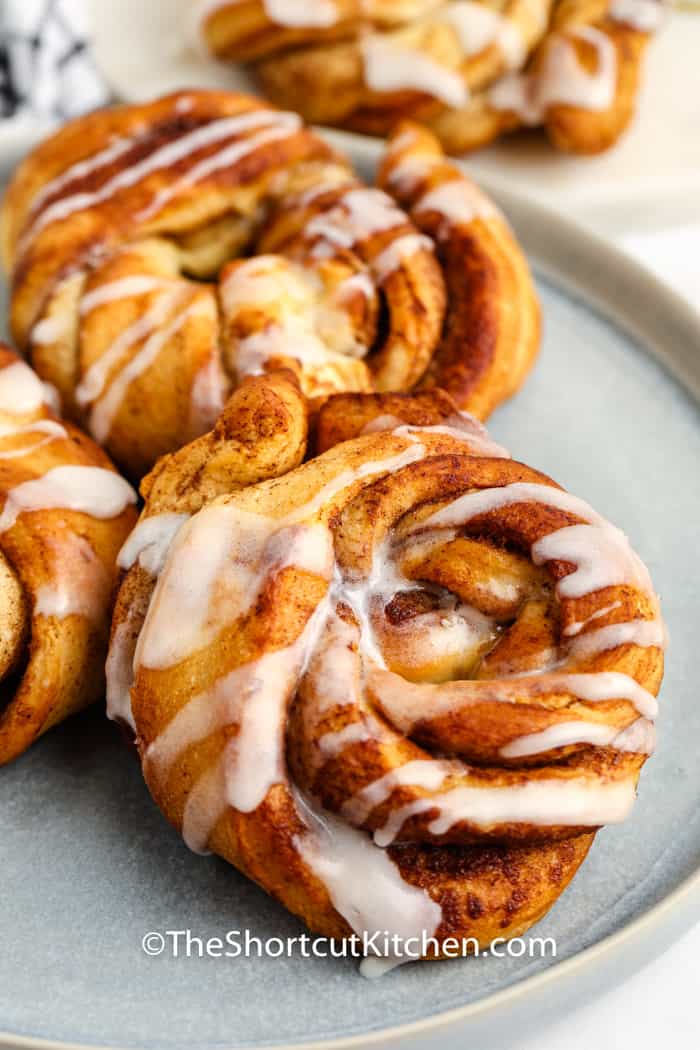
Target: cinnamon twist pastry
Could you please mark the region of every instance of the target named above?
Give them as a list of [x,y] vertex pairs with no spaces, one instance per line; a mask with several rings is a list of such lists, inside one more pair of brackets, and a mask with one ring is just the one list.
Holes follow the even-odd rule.
[[[633,116],[646,44],[663,21],[664,0],[450,0],[393,28],[346,27],[343,40],[295,37],[294,47],[258,61],[254,69],[268,97],[292,107],[309,120],[385,137],[402,118],[417,119],[432,128],[449,152],[465,152],[483,146],[503,133],[522,127],[542,126],[556,148],[577,153],[598,153],[615,143]],[[225,17],[230,26],[244,22],[243,5],[228,4]],[[226,57],[217,36],[205,28],[205,38],[213,54]],[[293,1],[276,0],[277,17],[292,16]],[[275,39],[282,48],[283,36]]]
[[196,4],[194,11],[195,29],[207,50],[221,59],[236,61],[249,61],[265,57],[293,47],[328,42],[356,36],[359,31],[371,28],[386,29],[410,22],[438,6],[441,0],[205,0]]
[[597,827],[625,819],[633,802],[639,772],[652,745],[664,633],[649,576],[621,533],[544,475],[511,460],[443,392],[427,391],[418,397],[345,395],[324,405],[319,420],[320,455],[284,476],[217,497],[170,532],[167,555],[149,558],[150,528],[159,529],[147,493],[146,517],[130,542],[132,562],[114,622],[118,633],[134,605],[148,606],[134,648],[130,707],[147,784],[157,804],[195,850],[210,849],[225,857],[321,934],[338,937],[382,931],[400,940],[384,951],[398,961],[412,951],[432,958],[444,954],[447,937],[490,939],[520,934],[549,908],[581,864]]
[[104,667],[112,600],[116,582],[115,556],[134,522],[135,492],[113,469],[105,454],[71,424],[61,422],[52,407],[55,395],[5,344],[0,344],[0,631],[0,766],[21,754],[44,732],[100,697],[104,688]]
[[526,259],[503,215],[461,168],[446,159],[437,138],[425,128],[404,121],[389,140],[377,181],[408,211],[417,227],[434,242],[446,283],[448,306],[442,339],[421,380],[420,387],[442,387],[462,406],[483,420],[501,400],[518,390],[533,363],[540,341],[540,311]]
[[[359,181],[346,164],[293,114],[278,112],[245,95],[189,91],[148,104],[102,111],[74,121],[28,156],[9,187],[2,214],[4,257],[12,273],[11,324],[16,337],[41,376],[59,388],[67,413],[85,426],[131,476],[141,476],[160,455],[178,448],[212,426],[233,387],[246,376],[285,367],[293,370],[313,406],[335,391],[409,390],[421,379],[440,345],[446,308],[445,281],[430,238],[418,229],[390,196]],[[531,314],[536,306],[529,276],[508,308]],[[527,271],[517,244],[509,240],[515,266]],[[512,389],[506,382],[488,399],[491,407]]]

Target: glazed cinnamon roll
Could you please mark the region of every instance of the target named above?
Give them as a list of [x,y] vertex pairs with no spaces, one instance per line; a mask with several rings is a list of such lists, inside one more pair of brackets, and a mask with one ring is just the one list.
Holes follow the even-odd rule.
[[611,146],[625,130],[635,110],[645,46],[664,21],[664,0],[489,0],[453,0],[394,29],[358,32],[351,39],[296,47],[259,62],[254,69],[270,99],[290,105],[307,119],[384,137],[403,118],[417,119],[431,127],[449,152],[461,153],[483,146],[503,133],[522,127],[543,127],[556,148],[579,153],[597,153]]
[[519,388],[530,369],[539,348],[541,319],[539,305],[526,259],[502,213],[460,167],[446,159],[438,140],[428,129],[404,121],[390,138],[378,174],[378,181],[407,211],[418,228],[435,244],[446,283],[448,305],[441,342],[420,381],[419,387],[439,387],[447,391],[459,405],[484,420],[498,403]]
[[115,557],[135,520],[135,492],[116,472],[103,452],[71,424],[62,422],[54,410],[55,393],[4,344],[0,344],[0,637],[0,766],[21,754],[44,732],[99,698],[104,691],[104,667],[111,609],[116,583]]
[[[291,368],[313,408],[335,391],[409,390],[421,380],[441,345],[446,307],[445,279],[432,241],[385,191],[367,186],[295,114],[280,112],[244,95],[187,91],[152,103],[97,112],[73,122],[30,154],[11,181],[2,212],[3,257],[12,274],[11,324],[16,337],[40,375],[59,389],[67,414],[85,426],[130,476],[139,477],[161,456],[211,428],[232,389],[248,375]],[[531,313],[534,293],[528,276],[525,297],[513,300],[511,309]],[[492,407],[513,388],[506,382],[488,400]],[[510,242],[516,268],[525,267],[517,244]]]
[[441,0],[204,0],[194,6],[194,30],[206,49],[218,58],[236,61],[250,61],[268,56],[289,48],[328,42],[354,36],[371,28],[386,29],[410,22],[438,6]]
[[117,633],[134,607],[141,608],[128,701],[146,781],[157,804],[195,851],[212,850],[229,860],[319,933],[340,938],[382,931],[392,938],[388,962],[404,961],[413,952],[432,958],[445,954],[447,938],[472,938],[482,944],[525,931],[558,897],[586,855],[596,827],[628,817],[642,766],[653,745],[653,723],[663,664],[664,631],[650,577],[622,533],[543,474],[514,461],[444,394],[428,390],[418,397],[355,395],[330,399],[319,415],[320,455],[283,476],[211,500],[168,532],[167,552],[150,559],[148,530],[132,544],[130,561],[148,561],[148,584],[139,583],[138,567],[128,571],[114,622]]

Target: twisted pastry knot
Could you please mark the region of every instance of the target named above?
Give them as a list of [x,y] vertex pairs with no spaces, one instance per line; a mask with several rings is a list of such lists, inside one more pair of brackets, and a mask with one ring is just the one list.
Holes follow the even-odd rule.
[[[430,125],[450,152],[464,152],[484,145],[502,133],[523,126],[543,126],[554,145],[563,150],[594,154],[615,143],[633,114],[645,44],[663,21],[664,0],[460,0],[426,5],[419,11],[397,5],[394,27],[373,20],[354,22],[325,0],[299,6],[295,0],[250,0],[206,5],[201,27],[206,45],[217,57],[256,62],[255,70],[269,98],[298,110],[308,121],[337,125],[372,134],[386,135],[399,120],[409,116]],[[321,29],[316,21],[323,16],[327,21]]]
[[[596,827],[624,819],[632,806],[639,771],[653,744],[654,696],[661,680],[663,630],[649,576],[622,533],[547,477],[512,460],[442,392],[418,395],[346,395],[334,398],[320,411],[317,457],[285,475],[212,500],[172,531],[167,556],[151,567],[139,630],[128,656],[134,671],[129,698],[146,780],[157,803],[194,850],[212,849],[235,864],[319,932],[334,936],[381,930],[405,936],[436,935],[427,955],[439,955],[444,937],[460,935],[487,941],[524,930],[549,908],[583,860]],[[157,518],[147,500],[145,516],[132,538],[132,558],[142,579]],[[114,622],[119,632],[130,607],[122,602]]]
[[61,422],[52,408],[55,395],[9,348],[0,343],[0,680],[0,765],[21,754],[42,733],[100,696],[104,686],[104,665],[112,598],[116,581],[115,556],[135,521],[135,493],[113,468],[104,454],[72,425]]
[[[212,426],[231,390],[244,376],[286,366],[296,372],[304,392],[315,404],[334,391],[406,390],[420,379],[440,345],[444,322],[472,308],[468,298],[446,303],[445,282],[431,242],[385,192],[364,185],[295,114],[275,111],[246,96],[191,91],[145,105],[100,112],[74,121],[28,156],[8,190],[3,213],[5,258],[13,273],[12,328],[40,374],[58,387],[68,414],[85,424],[130,475],[142,476],[160,454],[176,449]],[[538,309],[526,264],[511,233],[504,234],[490,269],[518,272],[518,280],[493,285],[495,329],[484,334],[496,358],[517,359],[519,379],[536,352]],[[477,378],[493,388],[473,409],[490,408],[513,388],[489,359]],[[526,346],[502,336],[497,327],[519,308],[531,319]],[[493,209],[483,220],[506,228]],[[470,266],[469,255],[452,261],[465,272]],[[461,354],[468,363],[473,348],[464,345]]]

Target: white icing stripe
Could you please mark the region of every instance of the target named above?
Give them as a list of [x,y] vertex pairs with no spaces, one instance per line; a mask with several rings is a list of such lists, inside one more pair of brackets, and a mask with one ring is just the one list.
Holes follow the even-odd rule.
[[103,626],[110,611],[110,601],[112,582],[110,576],[88,540],[76,534],[70,534],[62,537],[62,551],[65,562],[58,558],[51,572],[51,582],[40,586],[36,593],[32,615],[63,619],[69,616],[78,615]]
[[36,412],[45,405],[49,404],[46,387],[35,373],[25,362],[17,360],[0,369],[0,411],[12,415],[20,415]]
[[426,812],[437,810],[439,815],[430,821],[428,829],[433,836],[445,835],[454,825],[464,821],[486,828],[506,823],[529,823],[541,826],[593,827],[623,822],[634,803],[636,792],[633,778],[618,781],[600,782],[579,778],[568,780],[542,778],[507,787],[486,788],[466,786],[457,787],[444,793],[421,798],[393,811],[384,826],[374,833],[375,842],[382,848],[391,845],[408,819]]
[[168,315],[175,306],[182,301],[184,292],[182,286],[176,285],[158,296],[150,307],[130,325],[120,331],[116,338],[87,370],[76,388],[75,395],[77,403],[83,407],[92,403],[101,395],[106,386],[111,372],[128,351],[132,347],[150,335],[154,329],[163,324]]
[[[90,428],[93,435],[99,443],[104,444],[109,436],[114,420],[132,383],[153,364],[160,353],[183,326],[193,317],[208,315],[213,316],[215,308],[212,300],[208,298],[198,297],[166,325],[153,333],[148,337],[140,350],[117,375],[111,382],[107,390],[94,404],[90,414]],[[184,295],[191,296],[190,290],[185,290]]]
[[136,139],[122,137],[116,139],[105,148],[90,156],[72,165],[59,175],[48,182],[42,187],[33,199],[30,213],[33,217],[42,207],[48,198],[57,194],[70,183],[82,179],[96,171],[113,163],[134,147]]
[[183,513],[163,513],[140,519],[123,545],[117,557],[117,566],[128,571],[137,561],[143,569],[153,576],[158,576],[162,570],[169,549],[179,529],[191,516]]
[[380,932],[398,936],[398,944],[406,944],[411,938],[434,935],[442,919],[442,909],[425,890],[404,881],[397,867],[386,852],[377,848],[367,835],[349,826],[327,811],[319,812],[312,801],[297,796],[297,806],[309,829],[307,833],[296,838],[295,845],[305,862],[326,887],[334,906],[357,934]]
[[471,0],[458,0],[446,6],[443,15],[456,32],[465,57],[472,57],[492,45],[497,45],[501,50],[507,69],[516,69],[521,67],[527,55],[526,45],[519,27],[512,21],[502,16],[498,11]]
[[120,515],[127,506],[136,502],[136,495],[130,485],[115,472],[100,467],[67,465],[53,468],[40,478],[24,482],[9,491],[0,518],[0,534],[13,526],[20,515],[26,512],[48,509],[63,509],[85,513],[99,519],[108,519]]
[[84,316],[96,308],[112,302],[140,296],[148,292],[170,285],[169,281],[147,275],[134,275],[116,279],[100,286],[83,296],[80,305],[80,314]]
[[[306,224],[304,236],[308,239],[319,238],[328,245],[349,248],[362,243],[376,233],[388,230],[408,223],[407,216],[388,195],[379,189],[354,187],[342,195],[334,206],[316,215]],[[317,251],[325,250],[321,246]]]
[[263,0],[264,9],[270,21],[278,25],[294,28],[325,28],[336,24],[339,19],[339,12],[333,0]]
[[30,340],[33,345],[50,345],[67,339],[71,334],[73,322],[71,314],[67,311],[63,313],[44,318],[35,324],[31,329]]
[[[615,96],[618,66],[615,45],[605,33],[591,26],[581,26],[567,31],[568,36],[554,35],[547,49],[543,68],[536,74],[511,74],[496,82],[488,92],[489,103],[497,110],[514,112],[524,124],[532,126],[542,123],[550,106],[566,105],[593,111],[604,111],[612,105]],[[596,70],[590,73],[580,63],[574,43],[569,37],[582,40],[596,49]]]
[[500,754],[505,758],[517,758],[540,754],[565,746],[583,743],[604,747],[611,747],[617,750],[634,751],[648,755],[653,749],[653,728],[651,723],[643,719],[638,719],[629,727],[621,731],[613,726],[573,720],[555,724],[542,731],[519,737],[500,749]]
[[[263,8],[269,20],[277,25],[293,28],[326,28],[337,23],[341,17],[335,0],[263,0]],[[231,5],[231,0],[204,0],[196,6],[195,18],[201,26],[217,12],[223,8]]]
[[472,704],[485,703],[517,703],[563,693],[585,702],[594,703],[616,700],[627,700],[647,719],[655,719],[658,709],[656,698],[629,676],[620,672],[566,673],[549,672],[539,675],[515,677],[502,680],[486,680],[472,679],[435,684],[407,682],[400,676],[379,667],[368,672],[368,682],[378,698],[384,714],[397,729],[408,734],[421,722],[457,714],[459,710]]
[[326,761],[336,756],[355,743],[373,739],[374,735],[366,724],[360,721],[351,723],[340,730],[325,733],[318,739],[318,747],[321,755]]
[[[231,623],[245,614],[255,601],[266,575],[277,573],[290,566],[330,578],[329,532],[321,523],[299,524],[262,518],[229,504],[214,504],[203,509],[178,530],[169,550],[140,635],[136,664],[158,668],[172,666],[211,642],[221,628],[217,623]],[[189,611],[184,623],[181,612],[185,606]],[[214,607],[218,620],[211,615]]]
[[134,681],[133,664],[133,657],[136,643],[134,635],[135,630],[134,619],[135,615],[134,607],[130,606],[124,620],[118,624],[111,637],[105,668],[106,674],[106,710],[108,718],[126,724],[136,735],[136,727],[131,707],[130,691]]
[[398,92],[408,90],[427,94],[455,108],[465,105],[469,99],[469,92],[466,82],[459,72],[441,64],[419,49],[401,47],[390,39],[377,35],[370,35],[360,41],[365,83],[370,90],[379,93]]
[[614,20],[625,24],[641,32],[648,33],[655,32],[662,26],[666,16],[666,6],[663,0],[611,0],[608,9],[608,16]]
[[430,190],[418,200],[413,210],[416,215],[427,212],[435,211],[449,222],[460,224],[469,224],[477,219],[489,219],[500,216],[498,209],[475,184],[458,175],[453,180],[445,182]]
[[594,523],[601,523],[605,520],[599,515],[584,501],[561,489],[543,484],[524,482],[516,482],[501,487],[481,489],[466,493],[454,500],[420,524],[415,530],[428,527],[459,527],[475,517],[515,504],[531,502],[551,507],[577,516]]
[[0,451],[0,459],[9,459],[22,457],[35,452],[40,448],[55,440],[69,437],[64,426],[53,420],[39,420],[32,423],[15,428],[10,428],[0,423],[0,438],[7,436],[34,435],[46,435],[33,442],[18,449]]
[[275,119],[259,120],[259,124],[273,124],[241,141],[236,141],[212,155],[203,159],[186,174],[158,192],[150,204],[136,216],[139,221],[144,222],[152,218],[183,190],[196,184],[216,172],[226,168],[232,168],[241,160],[265,145],[288,138],[302,127],[302,121],[296,114],[274,111],[271,116]]
[[660,620],[638,620],[608,625],[575,637],[567,646],[568,658],[586,659],[603,652],[628,644],[644,647],[657,647],[665,650],[667,641],[665,627]]
[[419,252],[428,251],[433,252],[433,243],[427,236],[420,234],[408,234],[398,238],[381,251],[371,262],[370,267],[375,278],[380,284],[385,281],[406,262]]
[[[22,237],[21,250],[49,224],[64,220],[73,214],[99,205],[121,191],[137,184],[153,172],[173,167],[186,158],[213,144],[250,130],[270,125],[283,125],[287,128],[300,125],[300,120],[293,115],[262,109],[216,120],[201,126],[154,150],[139,161],[123,169],[109,179],[97,190],[77,193],[57,200],[36,213],[36,217]],[[223,150],[207,158],[191,170],[186,184],[230,163],[229,151]],[[55,192],[57,181],[45,187],[47,198]],[[242,148],[247,144],[239,142],[235,146]]]
[[[510,453],[504,448],[491,439],[487,431],[475,418],[464,412],[460,412],[457,416],[448,418],[445,423],[426,426],[399,425],[395,430],[397,435],[431,433],[448,435],[458,440],[465,442],[471,446],[471,451],[486,456],[511,459]],[[374,429],[394,429],[378,427]]]
[[467,493],[431,516],[417,528],[424,528],[461,525],[478,516],[522,502],[532,502],[590,519],[591,523],[562,527],[540,538],[532,547],[533,561],[539,565],[558,560],[575,564],[576,569],[556,583],[557,594],[563,598],[576,598],[616,584],[628,583],[653,596],[649,573],[631,548],[625,535],[603,519],[581,500],[553,487],[526,483],[515,483],[501,488],[485,489]]
[[556,560],[570,562],[576,565],[576,569],[557,583],[557,593],[564,598],[577,598],[609,586],[628,583],[647,594],[653,591],[648,572],[631,548],[626,536],[612,525],[600,523],[596,525],[574,525],[560,529],[543,537],[532,546],[531,552],[534,563],[540,565]]

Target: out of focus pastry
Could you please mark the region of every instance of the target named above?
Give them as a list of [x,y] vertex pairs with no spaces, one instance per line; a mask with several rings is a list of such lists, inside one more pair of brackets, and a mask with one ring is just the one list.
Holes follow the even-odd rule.
[[[469,152],[518,127],[543,127],[557,149],[579,153],[597,153],[616,143],[635,111],[645,46],[664,21],[664,0],[450,0],[410,14],[398,6],[396,24],[388,28],[369,18],[355,23],[344,20],[332,4],[323,8],[329,21],[322,36],[303,20],[305,11],[310,22],[318,12],[317,4],[296,5],[293,0],[278,0],[267,5],[268,33],[294,19],[294,44],[284,51],[284,33],[278,37],[274,57],[233,51],[240,60],[259,59],[253,68],[269,98],[298,110],[307,120],[383,136],[402,118],[419,119],[431,128],[450,152]],[[231,2],[210,5],[200,30],[207,45],[218,58],[232,57],[222,44],[221,26],[228,24],[228,41],[244,23],[246,5]],[[332,22],[331,11],[336,10],[340,21]]]

